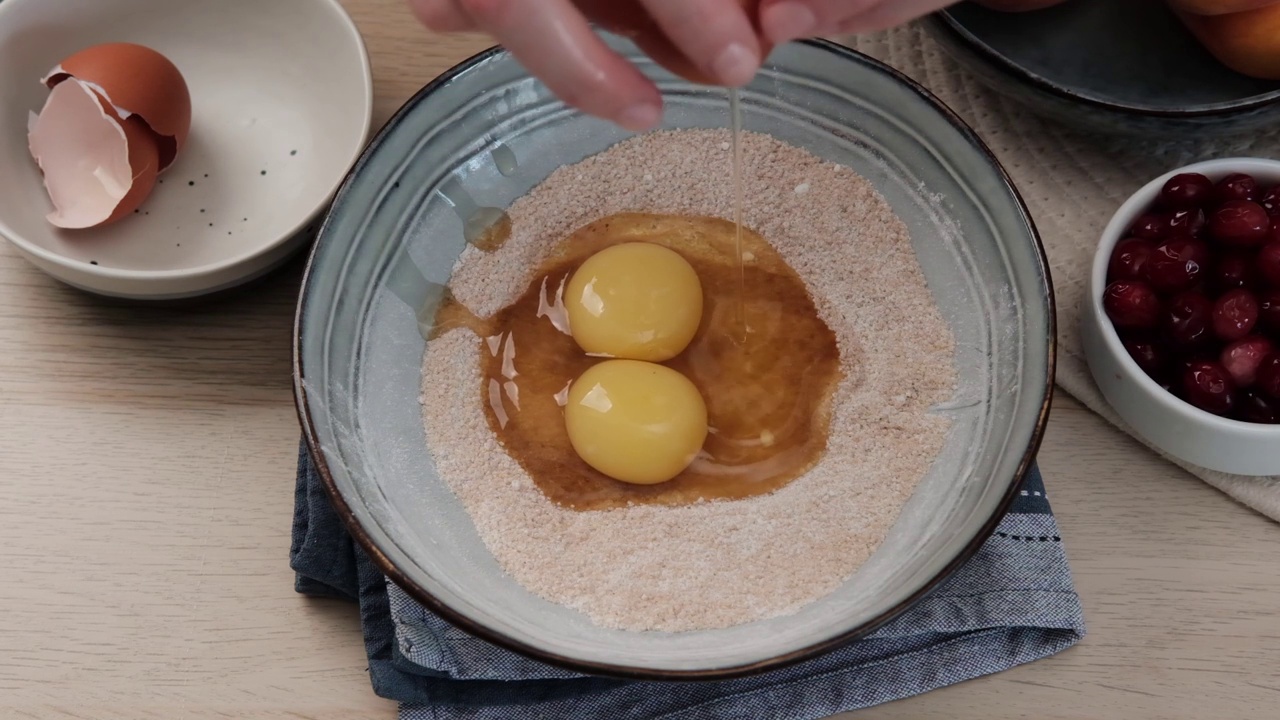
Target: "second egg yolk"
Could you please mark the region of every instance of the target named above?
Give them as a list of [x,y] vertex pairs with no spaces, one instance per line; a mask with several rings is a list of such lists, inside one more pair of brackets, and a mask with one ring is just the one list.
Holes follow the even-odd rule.
[[703,295],[700,281],[694,268],[677,252],[653,243],[633,242],[611,246],[589,257],[572,276],[566,289],[565,300],[572,337],[585,352],[608,357],[660,362],[674,357],[684,350],[696,333],[702,317]]
[[701,395],[692,382],[679,372],[658,364],[629,360],[608,360],[591,367],[572,383],[565,409],[566,429],[573,448],[587,464],[609,477],[632,484],[651,485],[666,482],[682,472],[697,456],[708,434],[707,408]]

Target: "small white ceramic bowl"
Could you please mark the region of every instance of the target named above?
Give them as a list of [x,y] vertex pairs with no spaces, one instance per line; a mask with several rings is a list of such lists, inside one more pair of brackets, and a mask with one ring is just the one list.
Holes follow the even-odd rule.
[[[360,34],[337,0],[3,0],[0,6],[0,233],[40,269],[71,285],[99,294],[140,299],[170,299],[207,294],[246,282],[281,264],[310,237],[306,230],[327,203],[365,144],[371,123],[372,87],[369,61]],[[170,58],[184,74],[191,91],[194,118],[188,144],[138,213],[104,229],[59,231],[44,219],[51,206],[27,146],[27,114],[40,110],[48,93],[39,79],[66,57],[86,47],[105,42],[131,42],[149,46]]]
[[1253,175],[1263,184],[1280,184],[1280,161],[1260,159],[1236,158],[1203,162],[1172,171],[1151,181],[1122,205],[1104,231],[1094,259],[1085,306],[1081,314],[1081,329],[1086,357],[1095,381],[1111,407],[1141,436],[1167,454],[1197,466],[1226,473],[1253,476],[1280,475],[1280,425],[1255,424],[1223,418],[1196,408],[1167,392],[1142,371],[1123,346],[1101,303],[1110,257],[1115,246],[1141,214],[1152,205],[1169,178],[1180,173],[1200,173],[1216,181],[1229,174],[1238,172]]

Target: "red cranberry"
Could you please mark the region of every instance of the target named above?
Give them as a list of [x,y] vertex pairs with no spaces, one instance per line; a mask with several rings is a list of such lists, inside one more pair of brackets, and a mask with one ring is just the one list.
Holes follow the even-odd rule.
[[1272,218],[1280,217],[1280,185],[1272,187],[1266,191],[1258,201],[1258,202]]
[[1164,348],[1152,341],[1139,339],[1127,339],[1123,341],[1123,346],[1145,374],[1153,378],[1158,378],[1162,376],[1167,362],[1167,354]]
[[1273,352],[1262,361],[1257,370],[1255,382],[1259,391],[1275,400],[1280,400],[1280,353]]
[[1264,329],[1280,337],[1280,290],[1275,289],[1262,292],[1259,296],[1259,325]]
[[1219,292],[1240,288],[1254,288],[1258,283],[1258,275],[1254,258],[1242,253],[1230,253],[1221,257],[1209,273],[1209,279],[1213,288]]
[[1180,236],[1171,238],[1158,245],[1144,266],[1144,273],[1151,286],[1158,291],[1168,293],[1187,289],[1193,286],[1204,273],[1210,259],[1210,253],[1208,247],[1204,242],[1188,236]]
[[1197,352],[1190,355],[1186,355],[1179,358],[1176,364],[1176,368],[1180,372],[1190,368],[1194,363],[1206,361],[1210,361],[1214,359],[1211,355]]
[[1224,341],[1231,342],[1244,337],[1252,331],[1258,320],[1259,311],[1257,299],[1250,291],[1242,289],[1236,289],[1227,292],[1218,298],[1214,304],[1212,324],[1215,334]]
[[1249,247],[1262,244],[1267,238],[1271,230],[1271,219],[1260,205],[1247,200],[1229,200],[1213,211],[1208,220],[1208,232],[1212,238],[1225,244],[1241,247]]
[[1175,234],[1187,234],[1198,237],[1208,220],[1204,216],[1204,210],[1197,208],[1192,210],[1175,210],[1169,217],[1169,236],[1175,236]]
[[1252,335],[1232,343],[1222,351],[1220,359],[1221,363],[1238,387],[1250,387],[1255,381],[1257,372],[1263,361],[1273,352],[1274,344],[1263,336]]
[[1149,240],[1158,240],[1164,237],[1167,233],[1169,226],[1167,218],[1155,213],[1146,213],[1138,218],[1131,229],[1129,235]]
[[1219,363],[1210,361],[1197,361],[1183,372],[1182,383],[1186,400],[1193,405],[1216,415],[1229,415],[1234,407],[1234,397],[1235,387],[1228,373]]
[[1130,237],[1122,240],[1117,244],[1112,254],[1108,274],[1109,280],[1141,280],[1143,267],[1156,246],[1149,241],[1134,237]]
[[1206,224],[1206,217],[1204,211],[1199,208],[1174,211],[1167,219],[1169,236],[1180,235],[1189,235],[1198,236]]
[[1257,268],[1264,279],[1273,286],[1280,287],[1280,242],[1270,242],[1259,251],[1256,261]]
[[1237,173],[1226,176],[1216,184],[1214,195],[1219,202],[1224,202],[1232,200],[1240,200],[1255,201],[1258,196],[1258,183],[1254,178],[1245,174]]
[[1256,391],[1249,389],[1239,393],[1237,397],[1237,417],[1246,422],[1273,424],[1280,422],[1280,408],[1274,403]]
[[1147,329],[1155,327],[1160,317],[1161,304],[1157,295],[1149,286],[1139,281],[1118,281],[1109,285],[1104,292],[1103,303],[1105,311],[1116,327],[1120,329]]
[[1159,197],[1159,202],[1165,207],[1171,209],[1183,209],[1200,207],[1208,203],[1214,193],[1215,188],[1213,182],[1207,177],[1198,173],[1184,173],[1176,175],[1168,180],[1164,186]]
[[1202,292],[1192,290],[1178,294],[1169,301],[1164,314],[1164,328],[1170,342],[1178,349],[1186,351],[1196,350],[1212,339],[1211,326],[1213,311],[1213,304]]

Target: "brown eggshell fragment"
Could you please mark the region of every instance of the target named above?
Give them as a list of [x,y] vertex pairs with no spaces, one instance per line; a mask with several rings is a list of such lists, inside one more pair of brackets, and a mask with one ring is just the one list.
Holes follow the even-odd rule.
[[46,217],[51,224],[66,229],[84,229],[115,221],[137,208],[148,197],[156,182],[159,166],[155,135],[137,115],[123,121],[89,85],[73,80],[58,84],[51,92],[40,115],[32,117],[29,128],[29,148],[44,176],[44,184],[55,209]]
[[191,125],[192,109],[188,85],[177,67],[163,55],[147,47],[129,43],[110,43],[87,48],[67,58],[43,80],[50,89],[70,76],[88,84],[103,95],[125,119],[136,114],[158,137],[161,171],[170,166],[187,141]]
[[134,115],[123,121],[123,127],[128,143],[129,162],[133,175],[133,185],[111,215],[103,224],[116,222],[140,207],[155,188],[160,170],[159,153],[155,134],[142,120],[140,116]]

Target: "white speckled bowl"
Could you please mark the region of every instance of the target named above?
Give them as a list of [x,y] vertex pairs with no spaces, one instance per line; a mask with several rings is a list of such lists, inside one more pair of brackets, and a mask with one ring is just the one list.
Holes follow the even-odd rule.
[[1170,171],[1145,185],[1120,207],[1104,231],[1098,246],[1090,276],[1087,303],[1081,314],[1081,331],[1087,360],[1098,387],[1119,416],[1150,443],[1171,456],[1206,469],[1249,476],[1280,476],[1280,425],[1263,425],[1222,418],[1197,408],[1168,393],[1142,371],[1123,346],[1102,305],[1108,265],[1114,247],[1143,212],[1151,206],[1170,177],[1185,172],[1201,173],[1216,181],[1233,172],[1249,173],[1265,184],[1280,183],[1280,160],[1236,158],[1203,162]]
[[[960,385],[953,400],[935,410],[953,419],[944,451],[918,486],[881,548],[841,588],[790,616],[719,630],[677,633],[637,633],[600,628],[579,612],[544,601],[505,575],[480,538],[467,512],[438,475],[424,436],[420,395],[423,342],[417,319],[433,315],[439,294],[429,292],[427,282],[446,283],[465,242],[456,202],[505,208],[560,167],[598,153],[629,136],[616,127],[566,108],[504,51],[489,51],[450,71],[409,102],[376,139],[336,198],[313,252],[298,310],[294,378],[299,412],[316,466],[340,515],[380,568],[422,603],[475,635],[539,659],[594,674],[667,679],[708,679],[755,673],[809,657],[874,630],[914,603],[976,551],[997,523],[1031,463],[1046,420],[1053,379],[1055,319],[1046,263],[1028,214],[1002,169],[974,134],[924,90],[886,66],[837,45],[809,41],[780,47],[743,95],[744,125],[848,166],[871,181],[906,225],[932,291],[957,340]],[[726,127],[726,94],[677,80],[613,37],[610,41],[659,82],[667,99],[666,128]]]
[[[309,227],[325,206],[365,144],[371,122],[372,86],[369,64],[359,32],[336,0],[0,0],[0,227],[0,233],[37,267],[68,284],[103,295],[156,300],[201,295],[241,284],[278,266],[310,239]],[[51,206],[26,141],[27,113],[40,110],[48,93],[38,80],[64,58],[83,48],[105,42],[132,42],[150,46],[170,58],[184,74],[192,94],[193,120],[189,143],[138,213],[108,227],[75,231],[58,230],[44,220]]]

